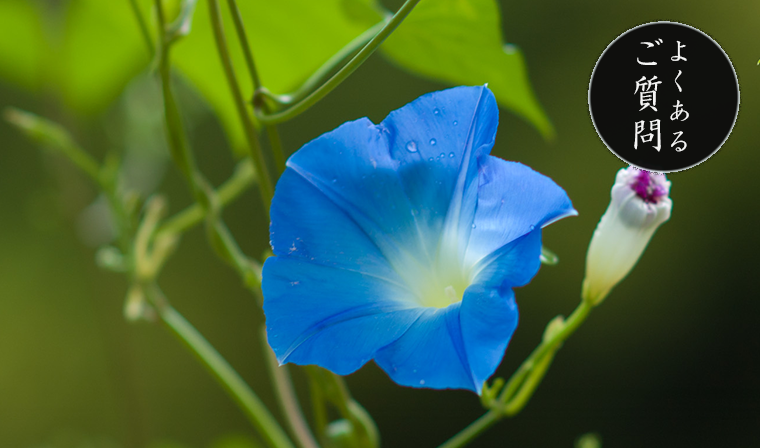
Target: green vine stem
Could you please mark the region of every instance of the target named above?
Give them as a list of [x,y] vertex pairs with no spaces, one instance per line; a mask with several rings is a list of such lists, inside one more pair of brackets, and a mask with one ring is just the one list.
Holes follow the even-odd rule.
[[552,321],[542,342],[521,365],[504,387],[496,400],[488,403],[489,411],[438,448],[458,448],[464,446],[484,431],[503,418],[511,417],[519,413],[525,406],[548,370],[556,352],[567,338],[574,333],[585,320],[592,308],[586,301],[582,301],[569,317],[552,328],[556,321]]
[[177,103],[173,92],[171,76],[170,55],[171,44],[166,33],[166,24],[161,0],[155,0],[155,8],[157,12],[159,37],[158,60],[158,69],[161,82],[168,143],[169,149],[174,161],[187,181],[191,186],[194,197],[206,207],[205,198],[202,191],[197,184],[195,176],[196,171],[195,162],[188,144],[184,127]]
[[[228,0],[227,2],[231,13],[238,38],[242,48],[246,63],[252,83],[253,91],[256,92],[262,85],[245,29],[244,23],[239,9],[236,0]],[[277,129],[275,125],[267,125],[266,128],[271,147],[274,160],[279,176],[285,169],[285,159],[281,141]]]
[[[380,444],[380,436],[376,425],[370,415],[351,395],[342,377],[318,366],[311,365],[304,367],[312,382],[312,386],[318,390],[317,394],[311,395],[318,399],[321,405],[321,409],[315,409],[315,415],[318,421],[327,419],[324,407],[324,399],[332,404],[341,416],[351,424],[352,432],[351,436],[356,446],[367,448],[378,448]],[[325,428],[321,425],[320,430]]]
[[229,87],[231,91],[237,112],[241,121],[255,165],[259,182],[259,189],[262,197],[264,212],[269,219],[269,209],[274,189],[274,184],[267,167],[263,150],[259,141],[257,132],[237,81],[232,61],[230,56],[224,31],[220,8],[218,0],[208,0],[209,12],[215,41]]
[[[381,21],[376,24],[365,31],[350,42],[330,58],[305,81],[295,92],[279,95],[269,92],[265,89],[259,89],[256,93],[273,101],[277,104],[285,106],[300,101],[311,93],[327,80],[329,75],[336,71],[340,67],[346,65],[355,54],[375,37],[386,25],[387,21]],[[258,102],[254,98],[254,103]]]
[[288,370],[287,366],[280,366],[267,341],[266,327],[262,325],[261,336],[262,348],[269,368],[270,374],[274,384],[277,397],[282,411],[285,415],[291,432],[300,448],[318,448],[318,445],[304,417],[297,399]]
[[154,58],[155,51],[154,47],[149,31],[147,24],[136,0],[129,0],[130,6],[137,22],[139,27],[142,38],[146,45],[150,58]]
[[[245,280],[247,286],[257,288],[260,283],[260,265],[244,255],[237,244],[221,218],[221,205],[215,191],[210,186],[196,166],[194,158],[189,146],[177,104],[172,92],[169,52],[172,41],[167,34],[165,20],[162,10],[162,0],[155,0],[160,35],[159,70],[161,78],[168,138],[170,151],[175,161],[184,175],[198,204],[205,213],[208,237],[211,244],[221,258],[237,270]],[[267,182],[259,182],[260,187]],[[257,176],[262,173],[258,171]]]
[[43,146],[57,150],[72,162],[78,168],[87,175],[100,187],[105,189],[106,185],[103,181],[99,164],[86,152],[75,143],[66,129],[56,123],[19,109],[8,107],[3,112],[5,120],[19,129],[31,139]]
[[242,48],[246,63],[251,79],[253,91],[262,86],[251,48],[248,40],[242,16],[235,0],[228,0],[227,2],[232,16],[234,25]]
[[[256,179],[253,165],[249,159],[245,159],[239,162],[232,177],[220,186],[214,193],[217,196],[219,207],[223,208],[236,200],[249,188],[254,184]],[[160,226],[156,234],[157,239],[167,234],[181,234],[205,220],[207,213],[200,204],[195,203],[170,219],[166,220],[164,224]]]
[[276,124],[289,120],[302,113],[318,102],[340,84],[366,61],[391,33],[398,27],[421,0],[407,0],[400,9],[387,21],[379,32],[344,66],[330,78],[302,99],[284,110],[269,114],[260,108],[256,106],[256,116],[264,125]]
[[192,352],[201,363],[218,381],[244,412],[270,446],[274,448],[294,448],[287,436],[265,406],[235,370],[187,320],[173,308],[160,300],[156,308],[162,323],[169,330]]
[[311,404],[312,414],[316,433],[319,438],[326,446],[329,442],[326,438],[326,430],[329,423],[327,412],[327,405],[324,394],[318,382],[313,375],[309,374],[309,385]]
[[278,170],[278,175],[284,172],[286,168],[286,161],[282,144],[276,125],[272,124],[265,125],[265,126],[274,157],[275,164]]
[[118,166],[111,166],[107,163],[103,169],[98,162],[75,142],[67,130],[60,125],[31,113],[13,108],[7,108],[4,112],[4,119],[19,129],[31,139],[40,145],[59,152],[92,180],[104,193],[119,231],[119,245],[124,255],[128,258],[131,248],[130,236],[132,232],[132,222],[128,213],[125,208],[118,181]]

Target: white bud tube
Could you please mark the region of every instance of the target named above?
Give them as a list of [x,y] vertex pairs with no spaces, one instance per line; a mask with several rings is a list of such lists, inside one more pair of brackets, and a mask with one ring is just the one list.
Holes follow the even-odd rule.
[[582,294],[583,299],[593,305],[600,303],[609,293],[630,271],[636,263],[659,225],[668,220],[671,214],[672,202],[669,197],[670,183],[663,174],[653,173],[630,167],[618,171],[615,183],[611,191],[611,203],[601,219],[594,233],[588,250],[585,276]]

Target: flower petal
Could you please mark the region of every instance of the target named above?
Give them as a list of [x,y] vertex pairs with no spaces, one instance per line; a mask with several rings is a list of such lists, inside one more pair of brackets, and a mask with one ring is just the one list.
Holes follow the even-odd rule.
[[483,258],[475,268],[473,284],[491,288],[504,289],[524,286],[535,276],[540,267],[541,239],[541,228],[537,228],[514,240]]
[[536,228],[542,227],[561,218],[577,214],[564,190],[549,178],[519,163],[506,161],[490,156],[479,158],[479,182],[476,212],[465,259],[466,264],[473,265],[487,255]]
[[423,313],[402,337],[377,352],[375,361],[397,384],[414,387],[424,387],[437,389],[452,388],[468,389],[478,392],[481,386],[474,384],[468,363],[468,359],[465,353],[460,322],[460,301],[445,308],[424,308]]
[[398,110],[391,112],[378,127],[387,132],[391,154],[399,163],[399,174],[407,196],[416,208],[415,217],[424,227],[428,252],[433,256],[438,245],[445,218],[449,215],[449,225],[459,225],[460,219],[466,222],[465,228],[469,229],[474,211],[474,202],[477,184],[477,158],[488,154],[493,146],[498,122],[498,108],[493,94],[484,86],[472,87],[459,87],[424,95]]
[[541,229],[538,228],[504,246],[485,260],[474,280],[474,284],[467,288],[463,297],[460,315],[463,342],[474,383],[480,387],[494,372],[500,363],[511,337],[517,326],[518,312],[512,287],[525,285],[534,277],[540,266],[539,256],[541,248]]
[[368,235],[350,216],[346,211],[338,206],[316,187],[292,170],[286,170],[278,183],[271,209],[272,223],[270,229],[270,241],[275,255],[292,257],[315,263],[368,273],[396,282],[402,281],[373,240]]
[[[415,254],[423,250],[412,211],[412,207],[398,179],[397,162],[390,158],[386,136],[367,119],[362,119],[346,123],[308,143],[288,160],[286,172],[292,170],[310,183],[362,229],[390,262],[396,270],[402,272]],[[290,207],[288,203],[281,203],[276,196],[272,206]],[[282,188],[289,188],[286,182]],[[291,176],[282,180],[287,181]]]
[[425,95],[391,114],[377,127],[366,119],[349,122],[307,144],[289,159],[287,167],[298,173],[342,209],[368,234],[399,271],[408,271],[410,253],[416,259],[428,261],[434,257],[444,220],[452,204],[457,219],[462,203],[472,204],[465,219],[469,227],[474,209],[474,202],[477,155],[487,154],[493,144],[498,118],[498,110],[492,94],[485,87],[460,87]]
[[266,315],[268,341],[281,363],[290,362],[302,365],[317,364],[339,374],[351,373],[373,358],[377,350],[393,342],[406,331],[423,312],[422,308],[411,308],[409,304],[409,291],[402,286],[368,274],[319,265],[289,257],[269,257],[264,266],[262,289],[265,297],[264,310]]
[[467,290],[463,299],[460,312],[460,318],[463,344],[470,369],[471,380],[476,387],[475,391],[480,395],[483,384],[495,371],[501,362],[508,344],[517,326],[518,320],[518,311],[513,291],[509,288],[503,289],[488,288],[482,285],[472,285]]
[[399,384],[416,387],[445,388],[462,388],[472,390],[479,394],[483,384],[495,371],[517,326],[518,314],[512,287],[526,283],[534,276],[540,266],[541,230],[537,229],[503,247],[475,277],[475,283],[466,289],[462,301],[441,309],[428,308],[422,316],[399,339],[377,353],[376,362]]

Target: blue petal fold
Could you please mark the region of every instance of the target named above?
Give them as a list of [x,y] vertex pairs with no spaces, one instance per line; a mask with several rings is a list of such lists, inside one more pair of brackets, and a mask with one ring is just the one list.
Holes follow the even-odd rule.
[[549,178],[519,163],[505,161],[495,157],[481,157],[479,161],[479,182],[476,213],[464,263],[473,264],[517,238],[564,217],[577,214],[564,190]]
[[536,274],[540,266],[541,240],[541,228],[537,228],[514,240],[481,259],[475,268],[474,284],[478,284],[484,287],[501,289],[525,286]]
[[439,309],[427,308],[419,319],[398,340],[379,351],[374,361],[398,384],[415,387],[425,387],[438,389],[451,388],[467,389],[480,394],[483,384],[493,373],[500,363],[507,345],[517,325],[518,313],[511,289],[504,290],[504,296],[494,289],[486,289],[479,285],[474,285],[467,289],[464,301]]
[[534,277],[540,267],[541,229],[538,228],[502,247],[482,263],[473,283],[465,292],[462,302],[461,313],[462,336],[474,383],[479,394],[483,383],[493,374],[500,363],[518,322],[518,313],[512,288],[525,285]]
[[351,373],[373,358],[377,350],[394,341],[404,333],[424,311],[420,308],[411,308],[408,304],[409,291],[402,286],[380,278],[358,272],[323,266],[288,257],[269,257],[264,267],[266,273],[262,282],[268,341],[280,363],[291,362],[301,365],[317,364],[339,374]]
[[393,343],[378,352],[375,359],[376,363],[398,384],[415,387],[426,387],[438,389],[455,388],[477,390],[471,376],[462,336],[460,321],[460,313],[461,301],[444,308],[424,308],[424,312],[405,334]]
[[518,311],[512,289],[498,289],[486,288],[481,285],[472,285],[467,290],[461,304],[460,317],[463,345],[467,356],[473,387],[467,388],[480,394],[484,383],[495,371],[501,362],[508,344],[517,326],[518,320]]

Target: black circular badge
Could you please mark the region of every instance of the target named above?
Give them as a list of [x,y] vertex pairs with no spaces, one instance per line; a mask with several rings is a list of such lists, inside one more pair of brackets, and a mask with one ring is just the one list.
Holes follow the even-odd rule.
[[633,28],[621,35],[610,44],[599,58],[592,74],[589,87],[589,105],[591,117],[598,134],[607,147],[622,160],[641,169],[659,172],[671,172],[683,170],[699,164],[715,153],[727,139],[737,118],[739,103],[739,90],[737,77],[729,58],[718,44],[704,33],[690,26],[671,22],[655,22]]

